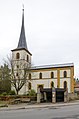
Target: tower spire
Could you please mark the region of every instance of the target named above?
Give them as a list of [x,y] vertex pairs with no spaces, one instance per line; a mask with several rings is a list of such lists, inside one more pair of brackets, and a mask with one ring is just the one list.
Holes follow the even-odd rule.
[[22,15],[22,23],[20,36],[17,48],[25,48],[27,50],[28,49],[27,46],[25,34],[24,21],[24,6],[23,4]]

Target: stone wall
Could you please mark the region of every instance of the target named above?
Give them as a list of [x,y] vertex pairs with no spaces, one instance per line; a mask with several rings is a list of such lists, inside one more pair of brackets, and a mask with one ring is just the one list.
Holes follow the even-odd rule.
[[71,101],[79,99],[79,95],[78,97],[77,93],[69,93],[68,96],[68,101]]

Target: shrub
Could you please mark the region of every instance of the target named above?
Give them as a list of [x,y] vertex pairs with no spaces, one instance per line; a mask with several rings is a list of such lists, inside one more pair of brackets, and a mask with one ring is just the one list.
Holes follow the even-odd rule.
[[15,91],[13,90],[12,89],[9,93],[9,95],[16,95]]
[[7,92],[4,92],[0,95],[5,96],[7,95]]
[[36,96],[36,94],[35,90],[31,89],[33,90],[28,91],[28,94],[26,95],[31,96]]
[[10,80],[0,80],[0,94],[5,93],[3,92],[7,92],[8,93],[11,89],[11,84]]

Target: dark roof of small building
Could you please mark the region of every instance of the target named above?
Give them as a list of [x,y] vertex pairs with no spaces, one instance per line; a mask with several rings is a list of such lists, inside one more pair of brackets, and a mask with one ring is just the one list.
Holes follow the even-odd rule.
[[[46,92],[52,92],[54,90],[51,88],[44,88],[40,91],[43,92],[41,91]],[[55,88],[55,91],[58,92],[65,92],[67,90],[63,88]]]

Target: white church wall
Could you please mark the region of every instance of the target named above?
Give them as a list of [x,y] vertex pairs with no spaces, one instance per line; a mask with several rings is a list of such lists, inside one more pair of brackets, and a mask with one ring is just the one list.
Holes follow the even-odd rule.
[[14,60],[18,60],[16,58],[16,54],[19,53],[20,53],[20,60],[24,60],[27,61],[27,54],[29,57],[29,61],[31,64],[31,57],[29,53],[24,50],[20,50],[12,52],[12,59]]
[[37,92],[38,85],[43,85],[43,88],[51,88],[51,83],[53,80],[54,84],[54,85],[57,89],[57,79],[38,79],[40,80],[36,79],[38,80],[32,80],[31,82],[32,86],[32,90],[33,89]]
[[20,96],[22,94],[27,94],[28,90],[28,82],[25,84],[24,85],[19,92]]
[[54,74],[54,78],[57,78],[57,70],[52,70],[50,71],[40,71],[31,73],[32,75],[32,79],[39,79],[39,74],[42,73],[42,78],[47,78],[45,79],[50,78],[51,78],[51,72],[55,73]]

